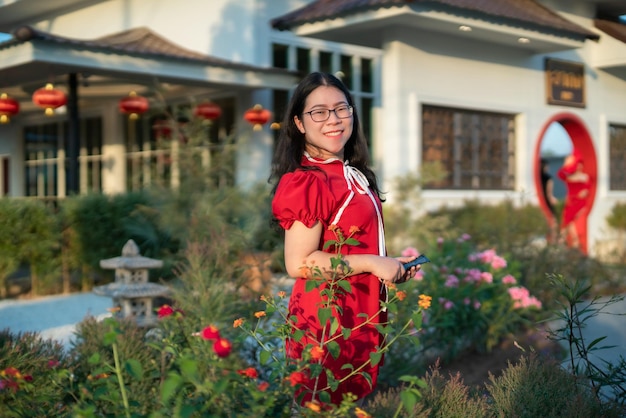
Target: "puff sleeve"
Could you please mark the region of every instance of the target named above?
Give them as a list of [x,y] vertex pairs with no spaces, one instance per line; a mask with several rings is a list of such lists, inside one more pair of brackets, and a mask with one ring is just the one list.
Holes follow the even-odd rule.
[[297,170],[297,171],[285,174],[281,179],[276,190],[272,203],[272,212],[282,228],[286,230],[290,228],[296,220],[301,222],[310,229],[319,220],[326,229],[329,224],[332,211],[336,206],[336,202],[323,173],[311,170]]

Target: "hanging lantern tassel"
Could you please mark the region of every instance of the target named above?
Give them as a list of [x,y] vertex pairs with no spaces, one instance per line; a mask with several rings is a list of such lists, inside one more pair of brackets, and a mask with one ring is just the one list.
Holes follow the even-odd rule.
[[5,92],[0,95],[0,124],[5,124],[10,122],[10,117],[16,115],[19,111],[19,102],[13,99],[9,98]]
[[55,89],[51,83],[47,83],[45,87],[37,90],[33,95],[33,103],[36,105],[45,109],[45,115],[50,116],[54,114],[54,110],[66,104],[67,100],[66,96],[61,90]]
[[149,108],[149,103],[147,99],[139,95],[135,92],[131,91],[128,96],[120,100],[119,104],[119,108],[121,112],[129,115],[129,119],[135,120],[142,114],[146,112]]
[[272,118],[272,113],[268,110],[263,108],[261,105],[257,104],[252,108],[246,111],[244,115],[244,119],[249,123],[253,125],[253,129],[256,131],[261,130],[264,124],[265,124]]

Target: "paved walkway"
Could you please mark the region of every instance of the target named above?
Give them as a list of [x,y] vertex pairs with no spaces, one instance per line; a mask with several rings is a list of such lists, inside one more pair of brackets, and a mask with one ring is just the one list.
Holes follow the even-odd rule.
[[76,294],[43,297],[31,300],[0,300],[0,329],[9,328],[13,333],[26,332],[39,332],[43,338],[49,338],[58,340],[67,347],[74,336],[75,324],[81,321],[87,316],[94,316],[100,318],[109,315],[108,309],[112,306],[112,300],[106,297],[98,296],[92,293],[74,293]]

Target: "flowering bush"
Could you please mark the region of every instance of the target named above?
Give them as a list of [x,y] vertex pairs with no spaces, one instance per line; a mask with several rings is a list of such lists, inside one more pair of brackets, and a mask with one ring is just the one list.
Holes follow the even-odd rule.
[[[517,282],[518,269],[514,263],[510,263],[493,249],[479,251],[473,246],[469,235],[465,234],[455,240],[438,239],[427,253],[432,262],[424,266],[414,279],[400,286],[401,290],[413,298],[422,292],[433,296],[433,306],[424,314],[424,329],[413,331],[420,334],[421,349],[418,356],[415,349],[406,346],[396,346],[390,358],[420,367],[427,366],[423,362],[434,356],[439,356],[449,359],[455,357],[460,351],[471,347],[485,351],[491,350],[505,336],[520,329],[542,306],[541,302]],[[402,255],[419,255],[418,249],[409,247],[403,250]]]
[[[51,364],[45,381],[40,379],[41,372],[26,363],[20,363],[18,352],[13,353],[12,361],[0,363],[0,396],[17,412],[11,416],[24,416],[27,404],[35,400],[60,416],[94,417],[99,416],[249,416],[260,417],[321,416],[369,416],[365,406],[356,407],[355,398],[348,393],[340,404],[331,402],[331,394],[343,380],[355,376],[368,377],[364,370],[365,366],[379,364],[394,344],[407,337],[418,346],[417,334],[411,331],[420,328],[423,311],[430,307],[431,297],[417,293],[414,298],[392,286],[388,300],[379,308],[395,314],[388,321],[374,325],[386,338],[371,354],[365,364],[344,364],[345,374],[337,378],[324,367],[324,359],[338,354],[342,349],[339,341],[364,324],[375,324],[370,316],[351,328],[342,327],[331,311],[339,309],[337,296],[352,292],[349,277],[349,268],[339,253],[342,246],[359,244],[351,235],[357,230],[351,229],[348,236],[334,226],[337,239],[326,244],[336,248],[338,255],[332,258],[332,271],[321,272],[316,266],[307,266],[313,273],[307,289],[325,295],[318,311],[319,320],[327,326],[322,338],[307,334],[308,330],[299,328],[287,311],[288,291],[280,290],[262,296],[245,317],[235,317],[232,325],[227,317],[198,326],[200,307],[193,313],[194,305],[186,304],[184,310],[177,307],[177,302],[157,308],[158,325],[147,332],[127,320],[111,317],[99,322],[92,318],[78,325],[78,341],[71,350],[69,362],[59,363],[59,357],[47,355],[39,360]],[[405,376],[401,405],[397,406],[396,416],[401,409],[412,410],[419,399],[423,381],[415,376]],[[286,354],[286,339],[298,339],[305,335],[313,342],[305,346],[301,358],[289,358]],[[246,347],[251,341],[256,345],[255,356],[246,357]],[[295,399],[301,393],[310,393],[310,400],[299,404]],[[56,389],[51,397],[39,384]],[[306,385],[312,379],[317,385]],[[407,316],[397,315],[402,310]],[[20,409],[15,408],[20,399]]]

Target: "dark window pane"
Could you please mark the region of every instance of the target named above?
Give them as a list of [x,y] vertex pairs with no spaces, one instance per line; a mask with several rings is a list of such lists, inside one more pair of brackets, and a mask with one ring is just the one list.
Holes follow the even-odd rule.
[[512,190],[514,186],[514,116],[508,115],[424,106],[422,117],[422,163],[439,163],[447,174],[445,178],[424,187],[433,189],[470,189],[493,190]]
[[326,52],[320,52],[319,61],[320,59],[320,70],[321,72],[332,73],[332,53]]
[[609,128],[609,162],[610,190],[626,190],[626,126],[611,125]]
[[272,65],[277,68],[288,68],[288,45],[274,44],[272,46]]
[[305,74],[310,73],[310,50],[302,48],[297,48],[297,70]]
[[373,92],[373,79],[372,60],[363,58],[361,60],[361,91],[366,92]]
[[340,69],[343,74],[342,80],[349,89],[353,89],[353,81],[352,56],[341,55],[340,62]]

